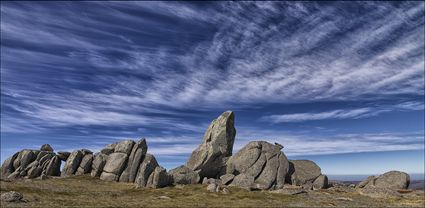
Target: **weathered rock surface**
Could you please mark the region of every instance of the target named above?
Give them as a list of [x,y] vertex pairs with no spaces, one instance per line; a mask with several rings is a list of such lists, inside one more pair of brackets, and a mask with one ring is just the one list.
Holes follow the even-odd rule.
[[56,155],[52,157],[47,164],[48,165],[44,168],[43,169],[42,173],[47,176],[60,176],[61,172],[60,173],[61,162],[61,158],[60,160],[59,156]]
[[328,187],[328,177],[325,175],[321,175],[315,179],[312,185],[313,190],[315,190],[324,189]]
[[230,184],[233,180],[235,176],[232,174],[227,174],[220,176],[220,179],[222,183],[222,184],[226,185]]
[[92,168],[93,154],[89,153],[91,154],[85,154],[82,159],[78,168],[75,174],[76,175],[82,175],[88,173],[90,173]]
[[167,186],[171,184],[171,181],[169,176],[166,171],[166,169],[160,166],[157,166],[153,172],[151,174],[148,179],[146,187],[153,188],[161,188]]
[[370,176],[361,182],[357,185],[357,188],[371,188],[373,187],[387,189],[406,189],[409,187],[410,181],[410,176],[406,173],[398,171],[390,171],[378,176]]
[[23,196],[21,193],[14,191],[11,191],[3,193],[1,195],[0,201],[3,202],[20,202],[22,200]]
[[[141,162],[146,154],[148,148],[146,142],[147,141],[143,138],[136,143],[134,144],[129,157],[126,168],[125,169],[121,175],[119,179],[120,182],[134,182]],[[121,148],[118,144],[117,147]]]
[[303,185],[311,183],[318,177],[321,175],[321,170],[319,166],[312,161],[306,160],[292,160],[288,162],[290,164],[287,183],[288,182],[294,185]]
[[233,181],[232,182],[229,186],[235,186],[243,188],[247,190],[251,190],[253,186],[255,178],[253,176],[242,173],[234,177]]
[[364,180],[359,183],[356,187],[357,188],[363,188],[367,186],[374,186],[375,180],[375,176],[370,176],[368,177]]
[[[128,158],[127,154],[119,152],[115,152],[111,154],[110,154],[104,167],[100,179],[105,180],[109,180],[112,178],[117,179],[114,181],[117,181],[125,167]],[[110,177],[110,173],[115,175],[115,177]]]
[[58,157],[63,161],[66,161],[70,155],[71,154],[70,152],[60,151],[58,152],[57,153]]
[[56,154],[50,151],[31,150],[25,149],[16,153],[11,157],[5,160],[2,166],[1,171],[1,177],[4,179],[11,179],[11,180],[19,178],[35,178],[39,176],[43,172],[47,169],[50,159]]
[[119,176],[113,173],[103,172],[102,172],[100,176],[101,181],[102,180],[109,181],[117,181],[119,180]]
[[107,155],[102,153],[97,153],[99,154],[95,154],[94,159],[92,163],[92,167],[91,176],[94,177],[100,177],[100,176],[103,171],[103,169],[106,163],[108,157]]
[[235,175],[242,174],[248,175],[255,179],[250,187],[256,189],[260,189],[264,190],[269,189],[278,189],[283,187],[287,173],[288,173],[289,165],[287,158],[281,150],[282,146],[280,145],[274,145],[264,141],[254,141],[249,143],[227,161],[226,173]]
[[77,150],[72,152],[66,161],[66,162],[62,171],[61,176],[69,176],[75,174],[75,173],[77,170],[83,157],[83,153],[81,150]]
[[146,187],[148,182],[149,177],[158,165],[158,164],[154,156],[150,154],[146,154],[146,155],[143,161],[140,165],[136,178],[135,182],[137,188]]
[[234,140],[236,134],[236,130],[234,127],[234,113],[230,111],[227,111],[222,114],[216,119],[211,122],[204,135],[202,143],[198,148],[193,151],[189,159],[186,164],[187,167],[199,173],[201,178],[208,177],[217,177],[225,165],[227,158],[232,155],[232,151]]
[[6,159],[3,163],[1,167],[1,178],[4,179],[6,178],[15,171],[15,168],[13,164],[15,159],[16,159],[19,154],[19,152],[16,153],[10,157]]
[[191,169],[183,165],[169,171],[168,173],[171,177],[173,184],[195,184],[199,183],[200,179],[199,174]]
[[133,140],[126,140],[119,142],[115,147],[114,152],[117,153],[117,152],[120,153],[125,153],[126,155],[130,155],[130,154],[132,150],[132,148],[135,143]]
[[117,141],[116,143],[108,144],[105,148],[100,151],[102,154],[108,155],[114,152],[115,151],[115,147],[118,143]]

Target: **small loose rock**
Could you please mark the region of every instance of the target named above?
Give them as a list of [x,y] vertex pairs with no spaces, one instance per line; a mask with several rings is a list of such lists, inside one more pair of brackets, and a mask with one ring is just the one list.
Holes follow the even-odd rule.
[[21,193],[13,191],[9,191],[11,192],[2,193],[1,196],[1,201],[4,202],[20,202],[22,200],[23,196]]

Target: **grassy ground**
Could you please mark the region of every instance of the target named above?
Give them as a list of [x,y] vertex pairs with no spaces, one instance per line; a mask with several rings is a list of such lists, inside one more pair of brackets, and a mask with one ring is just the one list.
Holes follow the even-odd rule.
[[362,196],[355,192],[350,193],[338,192],[326,190],[291,196],[275,193],[257,191],[250,192],[234,187],[229,188],[231,193],[227,195],[220,193],[208,193],[204,185],[192,185],[172,187],[168,187],[160,189],[135,189],[133,184],[111,182],[107,182],[87,176],[77,176],[66,178],[57,178],[45,180],[33,180],[9,182],[1,181],[1,192],[12,191],[17,191],[22,193],[28,202],[24,203],[1,203],[2,207],[109,207],[332,207],[336,206],[369,207],[387,206],[392,207],[404,207],[408,206],[425,207],[425,200],[422,192],[415,194],[410,193],[401,199],[374,199],[364,196]]

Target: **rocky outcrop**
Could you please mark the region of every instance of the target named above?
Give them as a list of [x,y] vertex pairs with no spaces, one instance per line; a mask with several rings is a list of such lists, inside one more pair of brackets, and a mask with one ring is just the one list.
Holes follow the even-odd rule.
[[90,173],[92,168],[93,155],[92,153],[88,153],[83,156],[78,168],[75,174],[76,175],[82,175],[88,173]]
[[133,183],[135,180],[139,166],[141,162],[146,154],[147,150],[147,146],[146,141],[144,138],[142,139],[136,143],[134,145],[130,154],[129,159],[127,163],[127,165],[125,169],[121,175],[119,179],[120,182],[129,182]]
[[116,143],[108,144],[105,148],[100,151],[100,153],[107,155],[108,155],[114,152],[115,148],[115,147],[118,143],[117,141]]
[[98,153],[94,155],[94,159],[92,163],[92,167],[91,176],[94,177],[100,177],[100,176],[103,171],[103,169],[106,163],[108,156],[106,154],[100,153]]
[[372,188],[391,189],[406,189],[409,187],[410,181],[410,176],[406,173],[398,171],[391,171],[383,174],[379,176],[370,176],[361,182],[357,185],[357,188]]
[[328,177],[325,175],[320,175],[320,176],[316,178],[313,182],[312,186],[313,190],[326,189],[328,186]]
[[1,178],[6,179],[29,178],[29,179],[36,178],[40,177],[41,175],[50,176],[60,176],[60,168],[61,162],[58,156],[53,152],[53,148],[49,147],[51,146],[46,144],[39,148],[42,150],[31,150],[25,149],[18,152],[13,155],[9,158],[5,160],[2,166],[1,171]]
[[52,157],[47,164],[46,168],[45,169],[43,168],[42,174],[46,176],[60,176],[61,172],[60,170],[61,164],[61,159],[59,158],[60,157],[56,155]]
[[[281,150],[282,146],[280,145],[274,145],[264,141],[255,141],[249,143],[227,161],[226,173],[236,175],[231,184],[239,186],[241,182],[240,177],[244,177],[243,187],[248,188],[265,190],[270,189],[278,189],[283,187],[287,173],[288,173],[289,165],[287,158]],[[251,180],[251,186],[246,184]],[[243,173],[246,176],[238,176]]]
[[[322,175],[320,167],[312,161],[306,160],[292,160],[290,161],[289,162],[289,169],[287,177],[287,182],[293,185],[302,186],[303,186],[307,189],[309,189],[313,188],[313,183],[318,177]],[[327,184],[323,185],[327,187]]]
[[167,174],[166,169],[158,165],[150,175],[147,182],[146,187],[153,188],[161,188],[167,186],[171,184],[170,176]]
[[236,130],[234,127],[234,113],[230,111],[227,111],[222,114],[216,119],[211,122],[204,135],[203,140],[201,145],[193,151],[189,159],[186,164],[187,167],[195,171],[199,174],[201,178],[208,177],[218,177],[223,168],[228,158],[232,155],[232,151],[234,140],[236,134]]
[[146,155],[143,161],[140,165],[136,178],[135,183],[136,183],[136,187],[140,188],[148,186],[147,185],[147,184],[149,177],[158,165],[158,164],[155,157],[154,156],[150,154],[146,154]]
[[67,159],[65,163],[64,167],[62,171],[61,176],[69,176],[75,174],[75,173],[77,170],[83,157],[83,152],[80,150],[74,150]]
[[124,153],[119,152],[115,152],[110,155],[109,156],[101,174],[100,179],[110,181],[118,181],[119,178],[126,165],[128,157],[129,156]]
[[195,184],[199,183],[200,179],[199,175],[198,173],[183,165],[169,171],[168,173],[170,176],[173,184]]

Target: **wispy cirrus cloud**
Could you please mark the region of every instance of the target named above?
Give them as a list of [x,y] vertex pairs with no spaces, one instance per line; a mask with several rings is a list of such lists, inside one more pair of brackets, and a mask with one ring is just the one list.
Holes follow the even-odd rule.
[[396,111],[401,111],[424,110],[424,103],[415,101],[408,102],[404,102],[393,106],[369,107],[365,108],[347,109],[340,109],[322,112],[308,113],[299,113],[278,115],[274,115],[264,116],[260,118],[261,121],[274,123],[295,122],[313,121],[317,120],[336,119],[355,119],[371,117],[387,112]]
[[[202,4],[189,2],[73,2],[44,4],[37,2],[4,2],[1,8],[1,121],[2,144],[13,145],[14,135],[38,136],[37,141],[53,141],[52,137],[69,144],[94,144],[93,148],[124,137],[135,138],[141,134],[152,138],[152,151],[160,155],[187,153],[197,144],[210,120],[225,110],[241,110],[241,129],[249,122],[268,127],[257,120],[262,116],[272,122],[300,122],[312,120],[363,118],[390,112],[423,110],[424,78],[424,2],[335,2],[331,4],[311,2],[214,2]],[[364,149],[372,151],[367,145],[382,145],[382,149],[417,149],[419,144],[374,143],[369,140],[373,135],[357,135],[359,139],[343,136],[337,132],[326,141],[324,137],[311,143],[333,154],[339,150],[350,151],[348,147],[344,148],[344,139],[353,143],[353,151]],[[300,137],[272,130],[268,133],[257,129],[259,133],[252,132],[251,136],[268,139],[279,138],[294,147],[291,154],[309,154],[302,141],[309,140],[309,134]],[[322,111],[306,108],[283,114],[276,109],[266,109],[268,105],[294,106],[319,102],[341,102],[346,106],[330,108]],[[365,104],[350,107],[354,100]],[[391,106],[386,107],[378,103],[388,101]],[[244,138],[243,133],[238,133],[238,138]],[[282,135],[292,139],[285,140]]]

